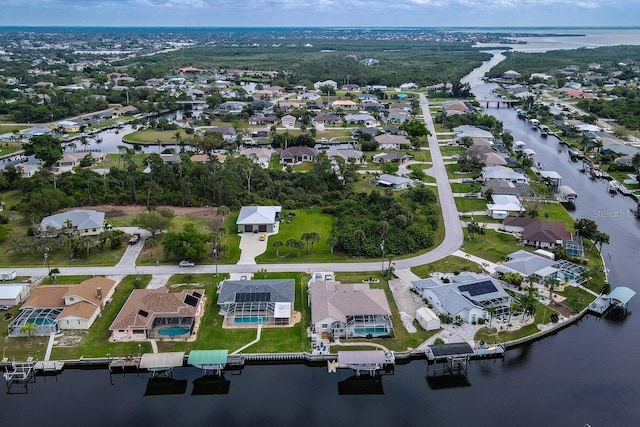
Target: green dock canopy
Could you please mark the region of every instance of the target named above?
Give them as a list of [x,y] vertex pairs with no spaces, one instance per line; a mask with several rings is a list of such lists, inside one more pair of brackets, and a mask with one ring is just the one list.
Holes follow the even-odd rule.
[[635,291],[627,287],[616,287],[609,295],[609,299],[618,301],[621,303],[626,305],[630,300],[636,293]]
[[195,366],[202,365],[225,365],[227,362],[228,350],[192,350],[189,354],[188,359],[188,363]]

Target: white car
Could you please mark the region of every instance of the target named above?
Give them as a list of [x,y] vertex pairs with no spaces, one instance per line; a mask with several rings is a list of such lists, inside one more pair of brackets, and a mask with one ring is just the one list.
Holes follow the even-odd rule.
[[183,260],[179,263],[179,267],[193,267],[195,266],[194,262],[189,261],[185,260]]

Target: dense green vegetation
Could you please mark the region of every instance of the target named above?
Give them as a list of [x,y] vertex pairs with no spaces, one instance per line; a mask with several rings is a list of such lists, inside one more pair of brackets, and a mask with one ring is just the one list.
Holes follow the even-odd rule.
[[336,247],[350,255],[373,257],[380,256],[382,242],[386,254],[401,255],[416,252],[431,247],[434,241],[434,232],[438,227],[438,214],[439,210],[435,194],[428,188],[422,186],[409,189],[400,197],[396,197],[390,192],[381,193],[376,190],[368,194],[353,194],[329,211],[337,218],[335,231]]
[[[501,77],[505,71],[512,69],[520,73],[526,80],[531,73],[545,73],[554,75],[556,71],[572,65],[577,65],[582,70],[587,70],[590,63],[597,63],[605,65],[614,65],[625,59],[629,58],[640,61],[640,46],[608,46],[591,49],[583,48],[572,50],[554,50],[542,53],[506,52],[507,59],[493,67],[489,73],[489,77]],[[625,79],[624,74],[621,78]]]

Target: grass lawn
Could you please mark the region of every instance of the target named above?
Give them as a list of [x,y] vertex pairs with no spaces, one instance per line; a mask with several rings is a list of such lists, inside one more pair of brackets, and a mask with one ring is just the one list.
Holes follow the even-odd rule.
[[567,298],[562,304],[574,311],[579,312],[586,308],[590,303],[594,301],[595,297],[591,294],[579,288],[571,286],[566,286],[563,292],[555,291],[556,293]]
[[442,155],[445,156],[450,156],[454,154],[461,154],[464,150],[464,148],[459,146],[445,145],[440,145],[440,150]]
[[477,215],[471,216],[465,215],[461,215],[460,217],[461,221],[468,222],[469,222],[473,219],[476,222],[480,224],[480,225],[488,223],[502,223],[502,219],[495,219],[487,215]]
[[0,123],[0,134],[11,133],[25,129],[30,128],[31,126],[15,124],[6,124]]
[[412,151],[408,154],[411,154],[413,156],[415,161],[424,162],[430,162],[432,161],[431,154],[429,150],[414,150],[416,151]]
[[446,164],[445,167],[446,171],[447,169],[447,174],[449,178],[459,178],[474,177],[478,175],[478,173],[476,172],[466,172],[458,173],[458,164],[456,163],[454,164]]
[[[240,235],[237,234],[236,220],[239,212],[235,212],[226,219],[223,226],[226,231],[222,244],[228,248],[224,251],[220,252],[217,262],[220,264],[235,264],[240,258]],[[176,258],[164,256],[164,248],[162,244],[162,239],[163,235],[157,235],[153,247],[146,244],[137,261],[138,265],[155,265],[157,260],[163,264],[174,264],[180,261]],[[186,224],[193,224],[197,230],[201,233],[209,234],[213,231],[208,220],[200,218],[196,219],[186,215],[177,215],[172,219],[169,231],[181,231]],[[115,226],[128,226],[132,225],[133,216],[114,218],[115,222],[110,220]],[[209,264],[214,264],[215,260],[208,256],[199,262]],[[212,254],[212,247],[207,253]]]
[[523,248],[518,245],[518,239],[511,235],[490,230],[485,230],[485,234],[481,235],[475,234],[470,241],[467,230],[465,228],[464,233],[465,238],[462,248],[464,252],[483,258],[491,262],[497,262],[502,261],[508,254]]
[[483,271],[481,266],[466,259],[450,255],[438,261],[432,263],[411,268],[412,272],[422,278],[428,278],[430,274],[434,272],[451,273],[466,271],[476,272],[479,271]]
[[478,193],[481,191],[481,187],[479,184],[457,183],[451,183],[450,185],[454,193],[468,193],[472,192],[474,193]]
[[[206,310],[199,327],[196,340],[192,342],[166,340],[158,342],[159,351],[188,351],[192,349],[227,349],[233,352],[256,338],[257,328],[222,329],[223,316],[218,315],[216,286],[218,280],[204,279],[206,302]],[[308,350],[311,342],[307,336],[307,329],[310,317],[310,307],[306,304],[307,298],[307,284],[309,277],[302,273],[268,273],[263,277],[272,279],[279,278],[291,278],[296,280],[296,299],[294,308],[302,314],[302,320],[292,327],[282,328],[263,328],[261,340],[244,351],[247,353],[297,352]],[[198,275],[194,275],[194,281],[201,281]]]
[[293,166],[293,170],[296,172],[308,172],[312,170],[314,166],[315,165],[311,162],[304,162]]
[[482,199],[476,198],[455,197],[455,201],[458,211],[462,213],[471,212],[476,212],[480,211],[487,212],[487,200],[483,198]]
[[[89,330],[85,333],[79,344],[75,347],[54,347],[52,353],[52,360],[75,359],[81,356],[88,357],[105,357],[108,353],[115,356],[138,353],[138,342],[114,343],[109,342],[110,333],[109,328],[118,313],[134,288],[136,276],[126,276],[117,286],[112,299],[103,310],[101,316],[97,318]],[[141,287],[145,287],[151,279],[151,275],[145,275],[140,277],[141,281]],[[151,352],[151,347],[148,342],[141,342],[141,352]]]
[[6,156],[14,153],[22,149],[20,145],[15,144],[5,143],[4,145],[0,147],[0,156]]
[[[364,339],[354,339],[354,341],[372,342],[380,344],[394,351],[404,351],[417,347],[439,331],[425,331],[415,320],[412,325],[418,329],[416,333],[410,334],[403,325],[400,315],[391,291],[386,280],[382,276],[380,272],[340,273],[336,274],[336,280],[345,283],[362,283],[362,281],[372,277],[380,280],[379,284],[370,284],[371,288],[384,289],[392,314],[392,322],[394,326],[395,337],[391,338]],[[338,349],[343,349],[339,346]],[[354,348],[347,348],[351,350]]]
[[583,285],[595,292],[600,293],[606,281],[603,261],[595,245],[589,239],[583,239],[585,257],[587,261],[586,267],[590,275],[591,279],[584,283]]
[[[333,232],[335,219],[330,215],[322,213],[322,209],[311,209],[309,210],[302,210],[286,211],[282,217],[286,218],[289,211],[295,213],[290,223],[282,221],[279,226],[279,230],[278,234],[269,236],[267,251],[255,259],[259,263],[278,263],[283,262],[298,263],[313,260],[313,262],[320,262],[344,260],[344,255],[336,253],[331,254],[330,249],[326,242]],[[301,250],[299,257],[297,249],[291,249],[285,246],[286,241],[291,238],[300,240],[302,233],[313,232],[318,233],[321,240],[313,244],[313,249],[310,244],[311,253],[308,255],[306,246]],[[276,250],[273,246],[273,241],[280,241],[284,244],[279,248],[279,255],[276,257]]]
[[518,330],[509,332],[503,331],[504,332],[496,331],[495,327],[491,330],[487,327],[480,329],[476,334],[474,339],[478,341],[482,340],[486,343],[502,343],[515,340],[521,338],[531,335],[539,331],[537,325],[540,324],[548,323],[550,315],[556,311],[549,307],[539,303],[536,304],[535,319],[533,323],[525,326]]
[[92,275],[75,275],[63,276],[55,275],[55,279],[49,278],[45,278],[42,283],[46,285],[49,284],[59,285],[70,284],[79,284],[83,281],[95,277]]
[[155,130],[140,130],[123,136],[123,142],[146,144],[177,144],[176,137],[175,139],[176,132],[179,132],[183,141],[188,141],[191,137],[185,133],[184,129],[170,130],[165,131]]
[[[113,266],[120,260],[126,249],[127,244],[123,244],[120,248],[112,250],[106,248],[102,252],[95,249],[85,258],[80,258],[70,259],[67,252],[64,248],[59,247],[49,252],[50,267],[63,269],[66,266],[84,266],[88,265],[103,266]],[[46,266],[43,258],[44,252],[40,253],[27,252],[23,253],[15,252],[11,241],[5,241],[0,246],[0,265],[18,267],[34,266],[35,267],[42,267]],[[21,221],[11,221],[11,230],[26,235],[28,226],[24,225]],[[38,239],[32,236],[27,239]]]
[[[562,204],[546,203],[540,203],[538,206],[538,219],[542,220],[553,221],[559,221],[565,223],[569,231],[573,231],[574,220]],[[525,203],[524,206],[526,209],[533,208],[534,203]]]

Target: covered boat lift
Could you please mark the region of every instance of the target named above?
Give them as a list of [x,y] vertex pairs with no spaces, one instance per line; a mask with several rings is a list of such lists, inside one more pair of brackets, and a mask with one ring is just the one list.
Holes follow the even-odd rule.
[[[395,356],[391,353],[385,353],[384,351],[376,350],[371,351],[338,351],[337,367],[346,367],[354,370],[358,377],[363,370],[373,376],[380,370],[392,367],[395,363]],[[331,371],[332,366],[328,367]],[[335,371],[335,364],[333,368]]]
[[169,376],[173,368],[183,366],[185,352],[167,352],[165,353],[147,353],[143,354],[139,364],[139,368],[148,370],[152,375],[152,377],[163,375]]
[[189,354],[187,363],[203,370],[206,375],[208,371],[212,371],[218,375],[221,375],[222,370],[224,369],[228,359],[228,350],[192,350]]
[[577,199],[578,195],[572,188],[566,185],[563,185],[559,187],[558,192],[561,198],[565,200],[568,204],[569,203],[575,204],[575,200]]

